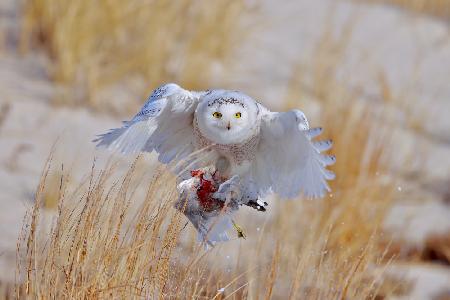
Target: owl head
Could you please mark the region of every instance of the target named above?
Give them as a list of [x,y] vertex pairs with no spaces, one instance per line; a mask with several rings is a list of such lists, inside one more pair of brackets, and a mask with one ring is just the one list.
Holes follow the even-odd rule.
[[199,129],[203,135],[213,142],[220,144],[238,144],[243,142],[254,136],[258,127],[258,110],[257,103],[250,97],[238,91],[219,90],[207,91],[201,98],[200,102],[196,110],[196,117]]

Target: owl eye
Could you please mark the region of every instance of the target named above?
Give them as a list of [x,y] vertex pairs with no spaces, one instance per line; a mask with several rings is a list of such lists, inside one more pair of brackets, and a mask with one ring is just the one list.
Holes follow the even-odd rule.
[[235,118],[241,118],[241,112],[237,112],[236,114],[235,112],[235,116],[234,114]]
[[222,113],[218,112],[215,112],[211,115],[213,115],[213,117],[217,118],[221,118],[222,117]]

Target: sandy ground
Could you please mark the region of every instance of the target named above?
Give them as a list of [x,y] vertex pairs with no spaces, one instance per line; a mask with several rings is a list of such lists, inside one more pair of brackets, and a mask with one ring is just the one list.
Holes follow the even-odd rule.
[[[353,23],[348,45],[343,53],[343,63],[337,66],[337,76],[344,86],[362,91],[363,101],[376,101],[384,96],[378,85],[381,73],[394,95],[404,95],[415,109],[415,117],[420,123],[420,130],[412,129],[402,113],[403,107],[393,102],[391,108],[393,113],[386,116],[386,122],[395,117],[398,125],[393,129],[397,137],[389,149],[398,153],[395,157],[426,156],[425,164],[417,165],[398,160],[393,165],[404,174],[406,184],[399,186],[399,203],[392,211],[386,226],[399,234],[406,244],[413,246],[422,245],[429,234],[450,235],[450,116],[450,83],[450,27],[448,23],[428,17],[411,14],[388,6],[360,5],[343,1],[290,1],[280,5],[274,1],[267,1],[260,6],[261,13],[253,22],[261,24],[254,28],[240,50],[237,61],[241,62],[225,73],[218,71],[216,85],[246,91],[274,109],[281,106],[294,65],[302,65],[307,73],[314,67],[310,59],[327,28],[332,28],[332,35],[338,38],[349,23]],[[13,266],[16,240],[25,210],[29,207],[43,166],[53,144],[57,145],[57,156],[80,170],[87,170],[94,155],[94,145],[90,142],[94,135],[119,124],[114,118],[97,114],[83,108],[56,107],[50,103],[57,89],[47,78],[44,67],[45,59],[38,54],[21,57],[15,54],[12,47],[4,46],[0,59],[0,270],[6,270]],[[413,268],[405,275],[418,279],[416,288],[411,291],[420,299],[426,299],[450,284],[449,268],[441,268],[428,277],[420,270]],[[3,1],[0,7],[0,29],[4,40],[13,45],[17,39],[16,27],[17,9],[15,1]],[[437,275],[439,284],[424,284],[421,277],[432,278]],[[10,273],[0,272],[0,280],[12,280]]]

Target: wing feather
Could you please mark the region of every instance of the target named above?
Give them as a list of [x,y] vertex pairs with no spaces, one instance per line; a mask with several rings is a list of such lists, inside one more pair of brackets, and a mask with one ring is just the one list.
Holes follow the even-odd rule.
[[155,89],[141,109],[132,120],[124,122],[124,125],[120,128],[113,129],[104,134],[100,135],[93,141],[97,143],[97,147],[101,147],[121,152],[125,154],[131,153],[148,152],[156,151],[159,154],[158,159],[164,163],[169,163],[175,159],[181,159],[187,156],[194,151],[193,138],[193,127],[192,122],[195,109],[199,101],[199,93],[192,93],[183,89],[175,84],[167,84]]
[[261,139],[252,167],[252,178],[262,195],[272,191],[285,198],[292,198],[302,194],[308,197],[322,197],[329,188],[327,181],[334,178],[334,173],[326,169],[326,166],[331,165],[335,162],[335,156],[324,155],[320,153],[331,148],[332,144],[330,140],[315,142],[311,139],[320,134],[323,129],[319,128],[310,129],[305,116],[301,111],[295,110],[282,113],[267,112],[262,116],[261,125]]

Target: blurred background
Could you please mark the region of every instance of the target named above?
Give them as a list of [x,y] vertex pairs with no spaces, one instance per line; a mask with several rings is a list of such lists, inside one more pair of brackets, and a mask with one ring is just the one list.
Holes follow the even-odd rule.
[[[33,204],[34,194],[49,153],[54,147],[55,159],[69,169],[75,182],[89,171],[94,157],[109,154],[96,152],[91,141],[95,136],[133,116],[154,88],[166,82],[175,82],[187,89],[229,88],[243,91],[273,110],[302,109],[313,126],[324,126],[324,137],[333,137],[337,179],[332,184],[333,193],[316,203],[303,200],[285,203],[271,202],[270,213],[241,221],[249,236],[243,243],[252,243],[260,228],[273,226],[265,247],[273,250],[276,244],[294,240],[303,241],[313,217],[325,229],[331,217],[335,225],[328,247],[358,248],[377,232],[377,246],[386,259],[393,258],[387,274],[411,285],[405,289],[391,289],[388,296],[394,299],[450,299],[450,0],[282,1],[220,0],[216,1],[112,0],[93,1],[45,0],[0,0],[0,284],[5,290],[14,280],[16,242],[26,210]],[[44,206],[50,214],[57,206],[53,190],[58,187],[59,169],[55,168],[50,174]],[[276,282],[272,297],[284,299],[290,289]],[[287,257],[296,257],[296,249],[280,247]],[[155,168],[154,156],[148,155],[147,168]],[[290,275],[288,264],[280,263],[280,269]]]

